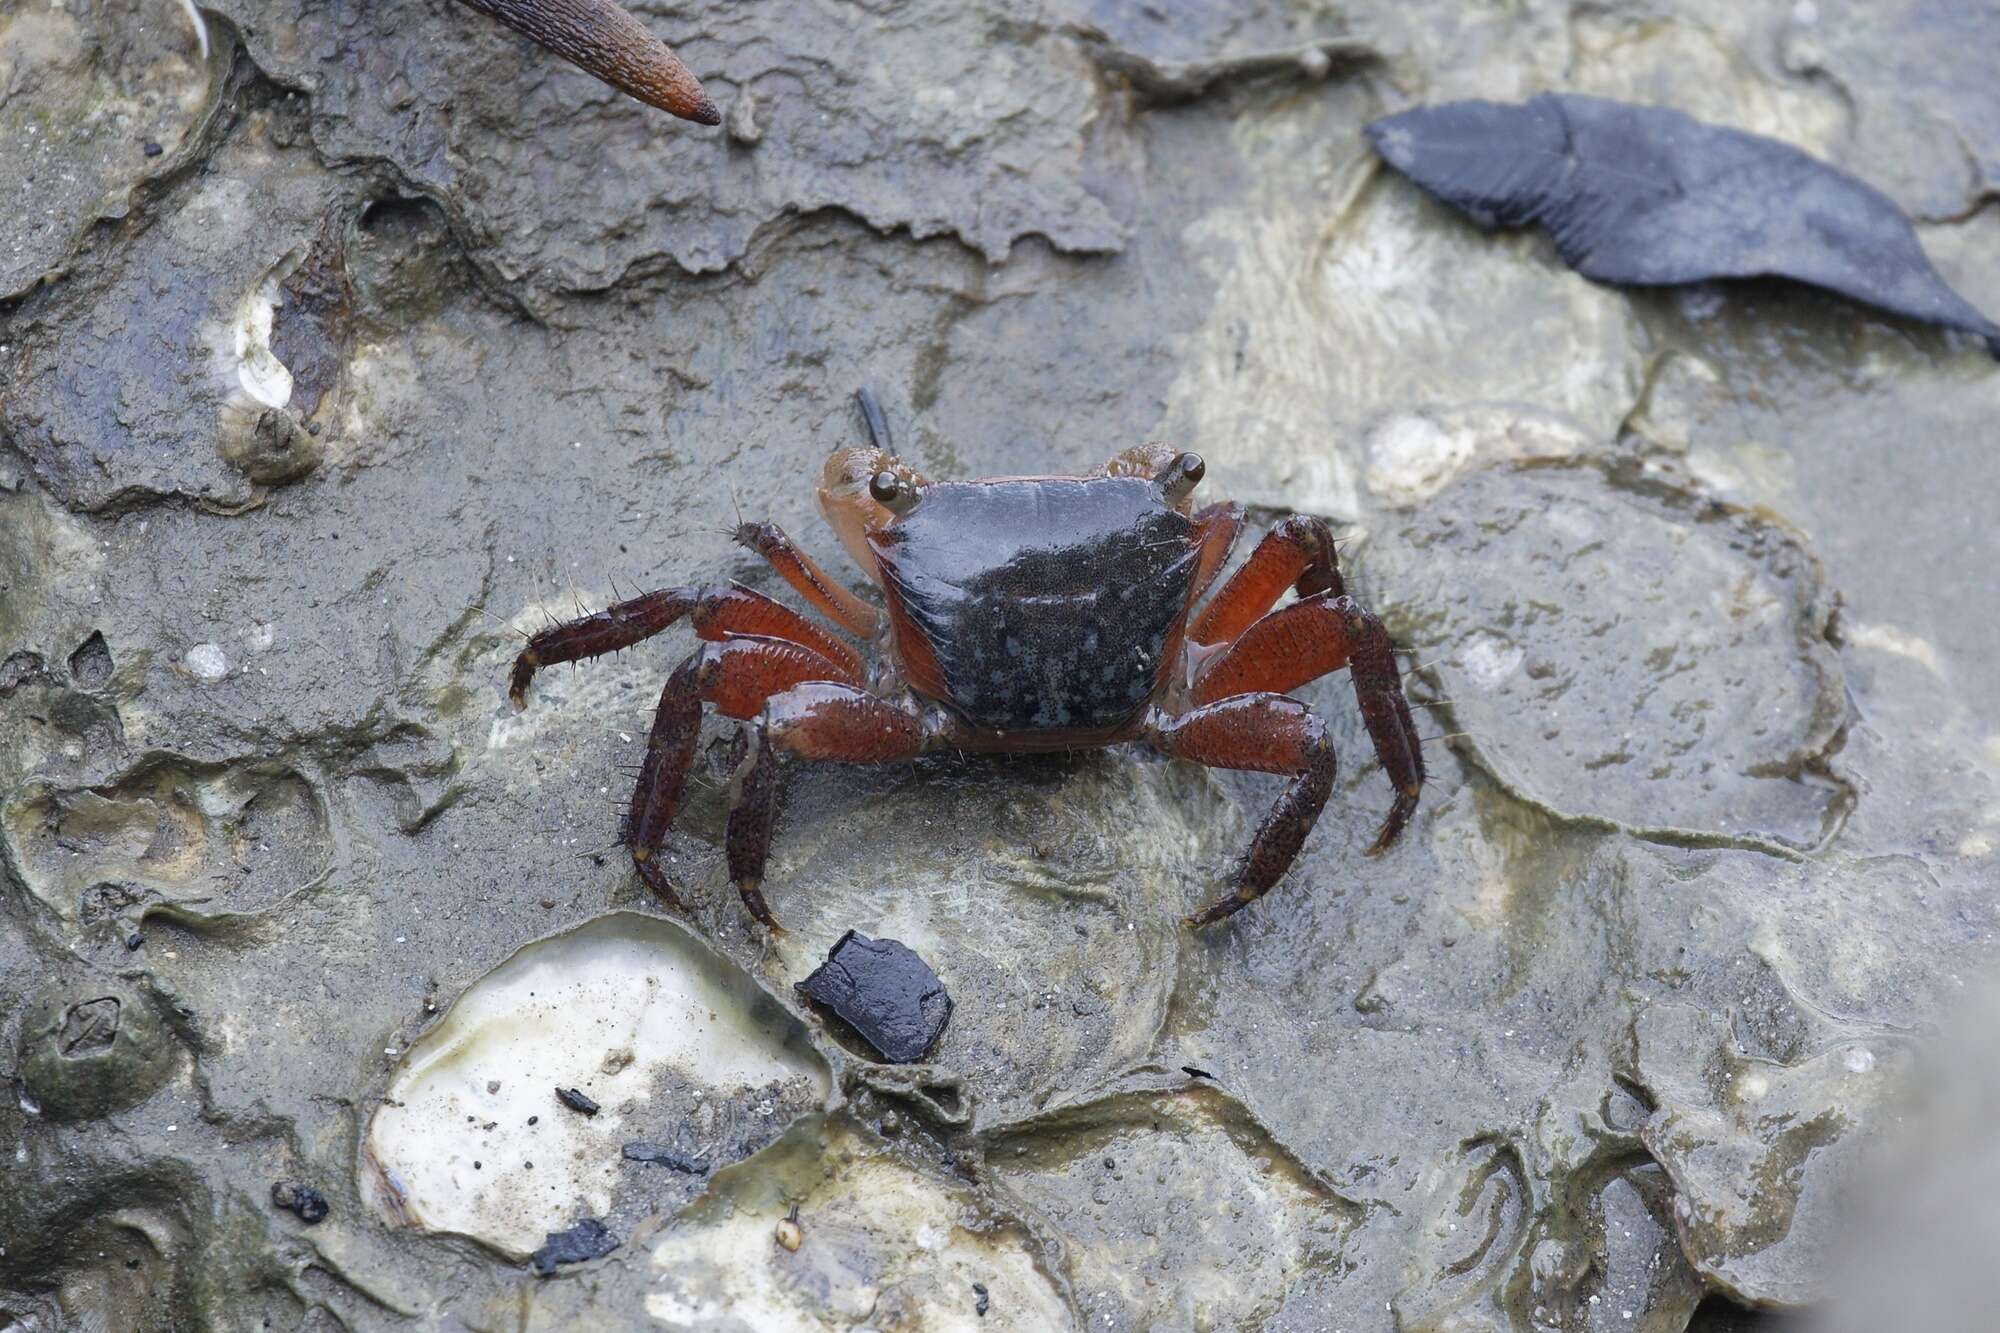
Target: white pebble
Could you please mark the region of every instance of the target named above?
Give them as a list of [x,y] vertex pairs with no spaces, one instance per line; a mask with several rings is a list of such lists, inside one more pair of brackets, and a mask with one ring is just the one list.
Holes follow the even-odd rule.
[[227,658],[220,646],[214,643],[202,643],[187,649],[184,660],[190,672],[200,680],[212,682],[221,680],[227,675],[228,667]]

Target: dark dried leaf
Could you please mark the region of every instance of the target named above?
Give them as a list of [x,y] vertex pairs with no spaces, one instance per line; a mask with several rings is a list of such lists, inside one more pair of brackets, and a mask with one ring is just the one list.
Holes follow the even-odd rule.
[[551,1274],[558,1265],[583,1262],[601,1257],[617,1249],[621,1243],[596,1219],[584,1219],[566,1231],[546,1234],[544,1245],[533,1253],[530,1260],[536,1272],[543,1275]]
[[1681,112],[1571,94],[1546,94],[1519,105],[1466,101],[1415,109],[1372,123],[1366,131],[1381,157],[1420,186],[1486,228],[1541,224],[1565,261],[1587,278],[1612,284],[1671,285],[1721,278],[1774,276],[1814,285],[1899,316],[1979,334],[2000,357],[2000,328],[1948,287],[1928,261],[1908,220],[1886,196],[1851,176],[1777,140],[1706,124]]

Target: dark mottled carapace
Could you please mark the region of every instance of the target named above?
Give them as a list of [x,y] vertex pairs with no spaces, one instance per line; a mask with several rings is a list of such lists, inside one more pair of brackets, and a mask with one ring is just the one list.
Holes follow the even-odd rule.
[[1176,628],[1186,614],[1199,555],[1187,517],[1165,503],[1149,480],[1136,478],[1038,478],[926,485],[916,509],[870,536],[911,684],[978,728],[1008,732],[1089,732],[1126,723],[1156,694]]

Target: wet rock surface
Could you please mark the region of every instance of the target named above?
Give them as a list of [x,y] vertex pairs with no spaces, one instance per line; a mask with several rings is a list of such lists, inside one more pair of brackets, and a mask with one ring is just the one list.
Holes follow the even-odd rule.
[[[752,1327],[1686,1329],[1825,1294],[1845,1186],[1884,1129],[1913,1050],[1992,960],[2000,806],[1990,496],[2000,373],[1975,346],[1775,284],[1622,294],[1586,283],[1539,236],[1482,236],[1375,162],[1362,127],[1409,104],[1575,88],[1784,138],[1868,178],[1913,213],[1940,272],[1976,306],[2000,309],[1980,16],[1949,4],[1240,5],[1196,12],[1092,1],[789,10],[702,3],[637,6],[718,97],[726,125],[702,130],[640,109],[455,3],[333,9],[222,0],[204,66],[174,5],[29,6],[0,19],[0,178],[55,211],[0,235],[0,939],[0,1046],[15,1056],[0,1119],[0,1320],[24,1327],[690,1327],[731,1314]],[[520,633],[643,586],[777,581],[730,543],[731,493],[847,576],[810,488],[824,452],[859,439],[850,394],[874,386],[908,459],[936,477],[1080,471],[1145,438],[1201,450],[1211,493],[1336,520],[1355,587],[1411,651],[1432,783],[1398,847],[1362,855],[1389,797],[1342,677],[1304,688],[1347,762],[1293,874],[1224,927],[1190,935],[1177,917],[1213,895],[1276,787],[1125,751],[795,772],[764,887],[787,936],[753,935],[722,865],[729,728],[708,729],[668,862],[693,911],[664,920],[613,840],[652,704],[685,636],[541,678],[520,715],[501,690]],[[948,981],[956,1010],[922,1065],[861,1060],[804,1015],[794,990],[847,931],[904,941]],[[588,1218],[619,1246],[539,1280],[531,1256]],[[272,1205],[271,1182],[311,1183],[328,1210],[312,1227]]]

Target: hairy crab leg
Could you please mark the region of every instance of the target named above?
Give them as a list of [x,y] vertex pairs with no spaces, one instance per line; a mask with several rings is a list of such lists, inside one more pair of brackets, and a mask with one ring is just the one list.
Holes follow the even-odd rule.
[[1161,727],[1151,738],[1155,747],[1167,755],[1215,767],[1286,774],[1294,778],[1257,831],[1237,873],[1235,892],[1184,918],[1191,925],[1202,926],[1227,917],[1268,892],[1292,864],[1331,793],[1338,761],[1322,721],[1301,703],[1276,694],[1258,693],[1226,699],[1198,708]]
[[777,525],[768,522],[740,524],[734,535],[736,542],[757,553],[792,587],[839,626],[862,639],[872,638],[880,626],[880,614],[842,585],[828,577]]
[[721,113],[692,72],[657,36],[614,0],[462,0],[466,5],[501,21],[537,43],[632,97],[682,118],[710,126],[721,124]]
[[1378,854],[1394,842],[1415,810],[1425,776],[1419,740],[1402,687],[1391,640],[1378,619],[1349,596],[1327,592],[1313,595],[1267,615],[1246,630],[1196,678],[1191,699],[1197,706],[1252,692],[1284,693],[1344,665],[1349,666],[1359,708],[1376,752],[1398,794],[1369,852]]
[[913,758],[926,749],[927,737],[922,719],[854,686],[831,681],[810,681],[766,699],[745,760],[736,773],[726,834],[726,847],[731,877],[751,914],[769,928],[778,928],[760,891],[782,790],[779,752],[799,758],[873,764]]
[[515,709],[524,708],[527,691],[538,668],[593,658],[634,645],[663,632],[686,616],[700,638],[716,641],[736,633],[784,639],[818,652],[848,668],[839,678],[860,680],[866,672],[859,653],[789,608],[750,589],[733,587],[671,588],[650,592],[536,633],[515,660],[508,691]]
[[509,698],[517,711],[525,706],[527,691],[538,667],[593,658],[632,646],[671,627],[692,610],[702,590],[683,587],[650,591],[638,597],[615,603],[600,611],[546,628],[532,636],[514,663],[509,684]]
[[1289,585],[1302,597],[1328,591],[1338,594],[1345,590],[1337,566],[1336,548],[1326,521],[1309,515],[1291,515],[1269,530],[1252,554],[1194,620],[1188,636],[1196,644],[1230,643],[1271,608]]
[[[768,696],[786,692],[805,680],[841,680],[844,668],[806,647],[781,639],[743,635],[707,644],[678,667],[661,692],[627,819],[626,840],[642,879],[672,907],[686,910],[655,858],[682,801],[699,734],[703,702],[711,703],[724,715],[744,721],[758,716]],[[758,918],[770,925],[768,910]]]

